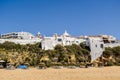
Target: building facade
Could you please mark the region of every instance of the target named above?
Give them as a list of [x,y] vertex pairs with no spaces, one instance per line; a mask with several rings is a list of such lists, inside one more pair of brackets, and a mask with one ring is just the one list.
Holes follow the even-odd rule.
[[17,44],[23,44],[21,45],[30,44],[34,44],[40,42],[41,42],[42,38],[41,38],[39,33],[39,38],[38,36],[34,36],[34,35],[28,32],[12,32],[10,33],[2,34],[0,38],[0,43],[3,43],[7,41],[16,43]]
[[116,38],[112,36],[108,35],[104,35],[90,36],[77,36],[79,37],[72,36],[68,33],[67,32],[66,30],[62,35],[59,35],[55,34],[51,37],[42,37],[39,31],[35,37],[33,34],[32,34],[28,32],[13,32],[5,34],[2,34],[0,38],[0,43],[3,43],[7,41],[16,43],[17,44],[23,44],[21,45],[30,44],[41,43],[41,45],[42,49],[47,50],[52,50],[54,49],[57,44],[58,46],[58,44],[63,46],[75,44],[79,45],[79,44],[83,42],[86,43],[86,47],[87,45],[90,49],[91,61],[92,62],[101,56],[106,47],[112,47],[110,48],[120,46],[120,41],[116,40]]
[[63,35],[58,36],[57,34],[56,34],[51,37],[46,37],[41,41],[42,47],[42,49],[49,50],[49,49],[52,50],[56,47],[55,46],[59,44],[63,46],[75,44],[79,45],[80,43],[85,42],[85,39],[80,37],[74,37],[68,34],[66,30],[63,34]]

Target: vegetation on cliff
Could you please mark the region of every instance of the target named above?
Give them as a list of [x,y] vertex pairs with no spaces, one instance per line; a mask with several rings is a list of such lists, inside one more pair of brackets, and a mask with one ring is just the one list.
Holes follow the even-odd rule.
[[[13,64],[15,66],[17,66],[21,64],[26,64],[30,66],[37,66],[41,64],[42,63],[44,63],[47,67],[57,65],[64,65],[62,66],[74,65],[78,66],[85,65],[89,63],[90,63],[90,52],[89,47],[87,47],[82,43],[79,45],[75,45],[75,44],[67,46],[65,46],[57,45],[54,50],[42,50],[41,47],[40,43],[32,44],[23,45],[17,44],[10,42],[6,42],[2,44],[0,44],[0,60],[4,60],[8,63]],[[106,48],[101,57],[97,60],[99,62],[93,62],[99,64],[101,61],[102,65],[107,66],[116,65],[120,65],[120,47],[116,47],[114,48]]]

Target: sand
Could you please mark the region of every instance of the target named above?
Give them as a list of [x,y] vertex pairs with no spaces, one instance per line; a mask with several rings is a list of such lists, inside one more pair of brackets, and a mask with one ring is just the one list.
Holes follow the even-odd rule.
[[42,70],[40,70],[36,68],[30,68],[26,70],[17,69],[13,70],[10,70],[0,69],[0,80],[120,80],[120,67],[116,66],[111,66],[113,67],[109,67],[95,68],[96,67],[89,68],[85,68],[69,69],[65,68],[61,69],[56,69],[50,68]]

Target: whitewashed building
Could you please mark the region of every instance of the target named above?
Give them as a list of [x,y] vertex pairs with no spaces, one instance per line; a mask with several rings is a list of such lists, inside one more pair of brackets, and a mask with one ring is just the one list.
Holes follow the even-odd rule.
[[21,45],[30,44],[34,44],[40,42],[41,42],[42,38],[40,38],[40,33],[38,33],[38,36],[34,36],[34,35],[28,32],[12,32],[10,33],[2,34],[0,38],[0,43],[3,43],[7,41],[16,43],[17,44],[23,44]]
[[90,47],[90,48],[91,62],[92,62],[102,55],[102,54],[105,49],[103,39],[100,37],[88,37],[87,42],[86,40],[86,45]]
[[73,37],[67,33],[67,32],[66,30],[63,34],[63,35],[58,36],[57,34],[53,35],[53,37],[43,37],[45,38],[41,41],[42,47],[42,49],[49,50],[47,49],[52,49],[53,50],[55,46],[59,44],[63,46],[75,44],[80,44],[80,43],[85,41],[85,39],[78,37]]
[[111,48],[113,47],[120,46],[120,41],[117,41],[115,37],[107,35],[103,35],[91,36],[77,36],[79,37],[72,36],[65,31],[62,35],[59,35],[55,34],[51,37],[42,37],[39,31],[35,37],[33,34],[32,34],[28,32],[13,32],[5,34],[2,34],[0,38],[0,43],[4,43],[6,41],[13,42],[17,44],[24,44],[22,45],[29,44],[34,44],[40,42],[41,42],[41,45],[42,49],[47,50],[52,50],[56,47],[55,46],[59,44],[63,46],[75,44],[79,45],[80,43],[85,42],[87,47],[88,46],[89,46],[91,51],[90,52],[91,58],[91,62],[92,62],[101,56],[103,52],[105,49],[105,47],[111,47]]
[[115,47],[120,46],[120,41],[118,40],[113,36],[106,35],[102,35],[102,36],[104,43],[105,47],[111,47],[111,48]]
[[86,45],[89,46],[91,51],[90,52],[91,58],[91,62],[92,62],[101,56],[106,47],[112,47],[110,48],[120,46],[120,42],[116,40],[117,39],[113,36],[107,35],[99,35],[97,36],[88,36],[86,40]]

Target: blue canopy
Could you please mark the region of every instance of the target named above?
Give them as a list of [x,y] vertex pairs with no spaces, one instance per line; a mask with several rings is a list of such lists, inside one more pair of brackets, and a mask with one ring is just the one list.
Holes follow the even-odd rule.
[[18,68],[22,69],[26,69],[29,68],[25,65],[19,65]]

